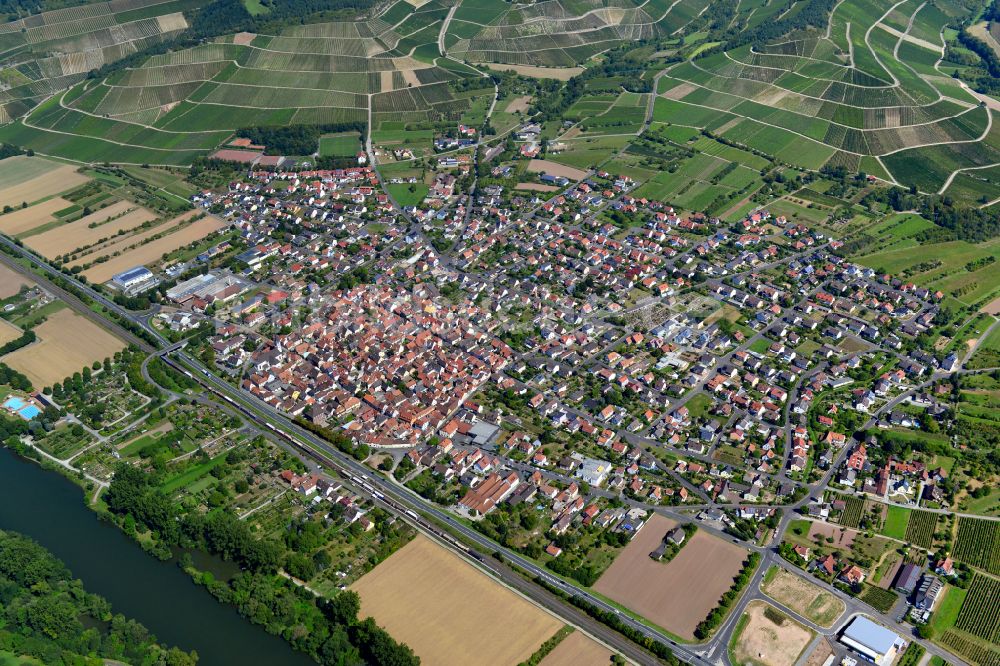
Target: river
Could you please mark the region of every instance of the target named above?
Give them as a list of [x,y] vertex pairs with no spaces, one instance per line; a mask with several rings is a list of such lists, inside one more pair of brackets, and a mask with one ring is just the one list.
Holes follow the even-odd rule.
[[217,601],[205,590],[197,585],[174,562],[161,562],[146,553],[115,526],[100,520],[95,513],[85,506],[80,488],[57,473],[44,470],[35,463],[21,459],[8,449],[0,449],[0,529],[12,530],[30,536],[63,561],[90,592],[99,594],[110,601],[115,611],[141,622],[163,643],[198,652],[202,666],[227,666],[233,664],[248,666],[305,666],[314,663],[309,657],[293,650],[286,642],[244,619],[232,608]]

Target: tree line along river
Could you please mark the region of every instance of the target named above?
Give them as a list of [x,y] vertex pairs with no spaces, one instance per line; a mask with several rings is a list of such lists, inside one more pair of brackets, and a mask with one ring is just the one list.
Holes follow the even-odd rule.
[[31,537],[63,561],[90,592],[99,594],[110,601],[115,611],[141,622],[164,644],[198,652],[200,664],[206,666],[227,666],[234,663],[249,666],[303,666],[314,663],[309,657],[293,650],[286,642],[244,619],[232,608],[220,603],[190,578],[175,562],[161,562],[147,554],[113,525],[102,521],[84,504],[80,488],[57,473],[44,470],[35,463],[21,459],[7,448],[0,451],[0,529],[16,531]]

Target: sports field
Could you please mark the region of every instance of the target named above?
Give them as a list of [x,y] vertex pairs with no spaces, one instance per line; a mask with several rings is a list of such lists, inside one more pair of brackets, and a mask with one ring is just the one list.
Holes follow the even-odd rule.
[[361,616],[371,616],[395,638],[409,645],[424,663],[461,666],[477,663],[515,665],[526,659],[561,627],[562,623],[469,565],[453,554],[422,536],[419,536],[355,583],[352,588],[361,596]]
[[121,340],[88,319],[66,308],[49,316],[47,320],[34,329],[38,337],[38,341],[2,357],[2,362],[26,375],[37,390],[61,381],[96,361],[102,361],[126,346]]
[[746,557],[746,550],[699,530],[667,565],[650,559],[649,553],[656,549],[667,531],[675,526],[674,522],[655,513],[626,548],[619,555],[594,586],[595,590],[647,618],[658,625],[685,639],[694,640],[694,629],[718,603],[722,595],[730,588]]

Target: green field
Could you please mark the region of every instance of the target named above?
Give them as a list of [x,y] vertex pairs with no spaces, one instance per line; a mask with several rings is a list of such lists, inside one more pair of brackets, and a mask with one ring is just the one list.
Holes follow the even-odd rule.
[[356,155],[362,148],[360,140],[360,136],[356,133],[344,133],[346,134],[330,135],[324,136],[320,138],[319,151],[321,156],[352,157]]
[[904,540],[906,536],[906,530],[910,517],[911,510],[901,507],[889,505],[887,509],[887,515],[881,533],[891,538]]

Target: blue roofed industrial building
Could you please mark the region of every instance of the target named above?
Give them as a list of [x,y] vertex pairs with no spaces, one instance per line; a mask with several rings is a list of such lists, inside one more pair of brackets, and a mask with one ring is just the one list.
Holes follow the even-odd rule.
[[843,631],[840,641],[857,652],[866,659],[880,666],[887,666],[893,662],[897,654],[906,644],[903,638],[892,631],[860,615],[853,619],[849,626]]
[[144,266],[138,266],[114,275],[111,280],[113,285],[123,292],[129,294],[135,294],[153,288],[160,282],[151,271]]

